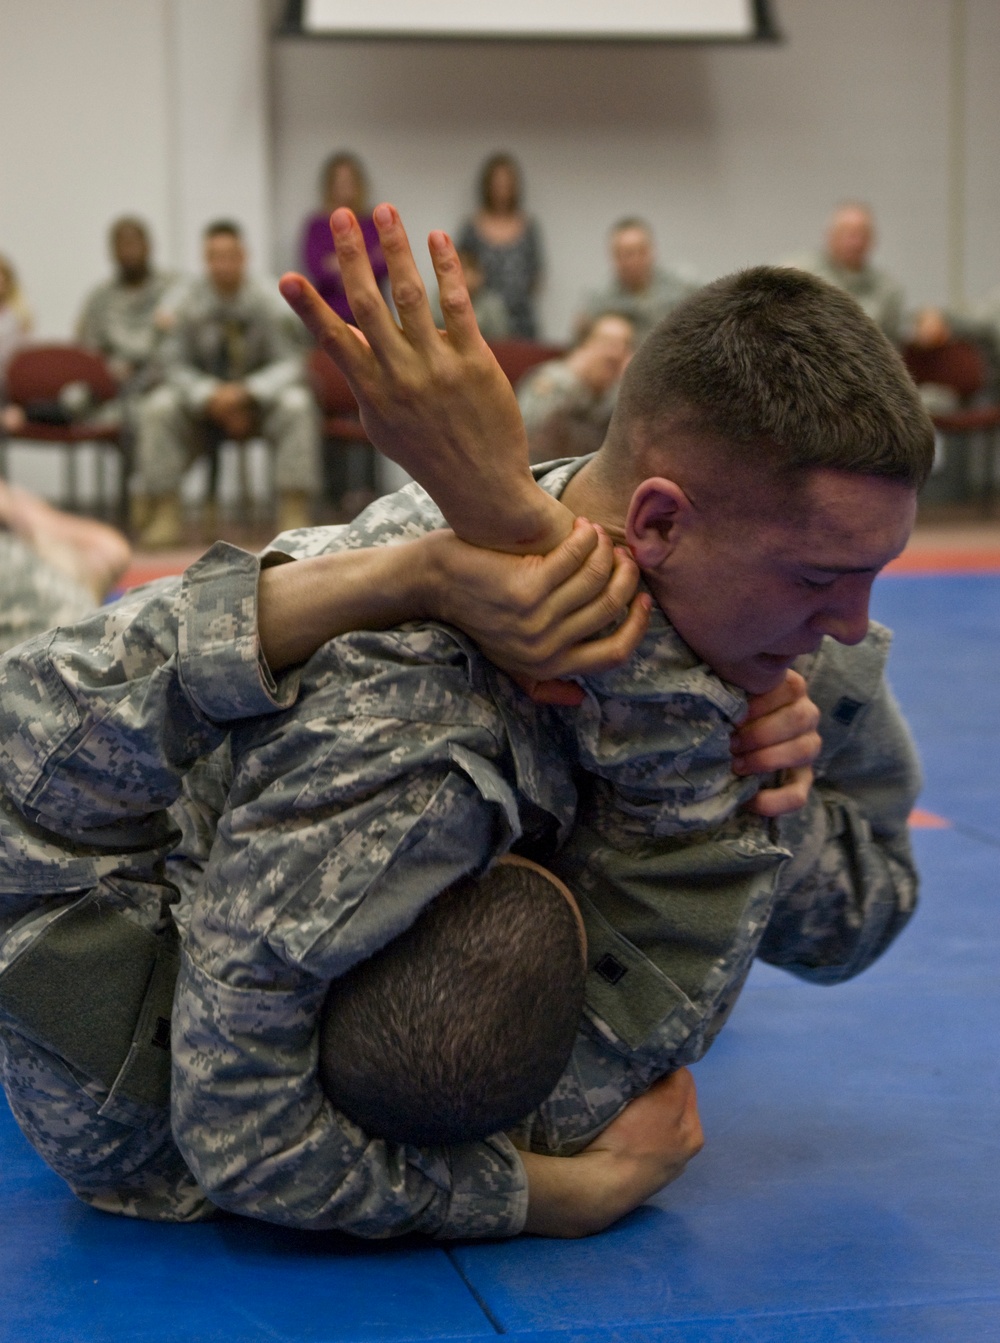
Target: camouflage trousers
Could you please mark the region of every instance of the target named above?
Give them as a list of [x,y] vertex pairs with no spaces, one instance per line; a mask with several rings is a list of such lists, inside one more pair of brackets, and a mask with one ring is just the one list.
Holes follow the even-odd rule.
[[12,1112],[25,1137],[50,1168],[63,1178],[80,1200],[103,1211],[148,1220],[181,1222],[202,1220],[216,1213],[185,1164],[171,1136],[169,1107],[115,1106],[114,1117],[106,1112],[107,1094],[74,1072],[64,1060],[5,1026],[0,1024],[0,1078]]
[[[168,385],[159,387],[141,401],[138,416],[136,451],[137,482],[142,492],[156,496],[175,492],[188,465],[213,441],[208,421],[186,409],[180,392]],[[279,492],[296,491],[315,492],[319,486],[320,435],[318,410],[309,389],[296,385],[283,389],[269,405],[260,407],[259,436],[274,446],[275,487]]]
[[0,936],[0,1078],[12,1112],[29,1143],[81,1200],[101,1210],[149,1220],[194,1222],[215,1212],[184,1162],[171,1133],[169,1023],[177,959],[177,936],[172,921],[155,898],[137,907],[104,892],[68,901],[42,898],[28,916],[15,919]]

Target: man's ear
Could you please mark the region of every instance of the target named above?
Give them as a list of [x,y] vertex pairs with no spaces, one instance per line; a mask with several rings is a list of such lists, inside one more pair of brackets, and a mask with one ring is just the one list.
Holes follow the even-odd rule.
[[677,483],[665,478],[655,477],[643,481],[632,494],[626,522],[626,540],[640,569],[654,572],[671,554],[679,535],[692,515],[692,506],[686,494]]

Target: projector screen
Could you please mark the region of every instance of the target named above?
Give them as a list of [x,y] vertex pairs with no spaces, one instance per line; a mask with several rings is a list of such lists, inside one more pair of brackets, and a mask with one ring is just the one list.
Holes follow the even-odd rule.
[[292,0],[282,32],[321,37],[369,37],[701,41],[752,41],[776,36],[765,0],[614,0],[613,4],[605,0]]

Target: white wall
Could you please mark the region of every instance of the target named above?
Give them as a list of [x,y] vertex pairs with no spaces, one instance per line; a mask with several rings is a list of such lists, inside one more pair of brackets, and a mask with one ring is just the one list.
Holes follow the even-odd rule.
[[542,315],[550,335],[565,335],[581,289],[603,277],[606,228],[621,213],[645,214],[655,225],[664,258],[689,264],[706,279],[745,263],[781,259],[817,243],[832,202],[847,195],[872,201],[881,227],[880,260],[903,278],[913,302],[942,301],[949,296],[951,150],[949,41],[955,6],[968,14],[960,67],[966,80],[967,189],[958,205],[970,292],[1000,280],[1000,182],[995,91],[1000,83],[1000,5],[986,0],[776,0],[785,44],[748,48],[281,40],[272,49],[276,263],[293,263],[299,219],[314,203],[318,165],[334,147],[352,146],[369,164],[377,195],[397,202],[416,237],[437,226],[454,227],[471,205],[475,168],[485,155],[500,146],[517,152],[526,170],[530,205],[545,229],[550,262]]
[[258,0],[6,0],[0,6],[0,248],[14,259],[42,336],[68,337],[86,291],[107,273],[106,240],[108,222],[121,213],[138,213],[150,222],[163,266],[192,266],[197,262],[199,230],[212,215],[226,214],[243,220],[256,252],[268,266],[271,252],[264,14]]
[[[294,261],[299,220],[314,203],[318,164],[337,145],[354,146],[369,163],[377,194],[397,201],[417,238],[435,225],[454,227],[472,203],[472,175],[484,154],[502,145],[515,150],[525,165],[531,206],[545,229],[550,261],[542,314],[551,335],[565,335],[581,288],[603,278],[606,226],[624,211],[651,217],[665,258],[685,262],[706,278],[746,262],[781,258],[817,241],[831,203],[845,194],[867,197],[879,212],[882,262],[900,274],[915,302],[946,299],[957,256],[971,297],[1000,279],[1000,128],[994,106],[1000,79],[1000,4],[989,0],[775,0],[786,43],[750,49],[576,44],[266,41],[265,16],[273,19],[283,0],[5,0],[0,11],[0,249],[16,259],[42,335],[68,335],[84,292],[106,273],[105,236],[109,219],[135,210],[150,219],[164,264],[196,266],[199,230],[211,215],[242,218],[261,266],[282,268]],[[949,41],[955,15],[965,18],[959,73],[965,86],[961,136],[953,136]]]

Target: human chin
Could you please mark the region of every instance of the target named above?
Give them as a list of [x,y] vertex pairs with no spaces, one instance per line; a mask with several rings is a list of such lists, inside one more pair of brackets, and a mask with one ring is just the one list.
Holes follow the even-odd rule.
[[795,659],[767,653],[759,653],[725,664],[714,663],[713,670],[723,679],[752,695],[766,694],[782,684],[787,670]]

